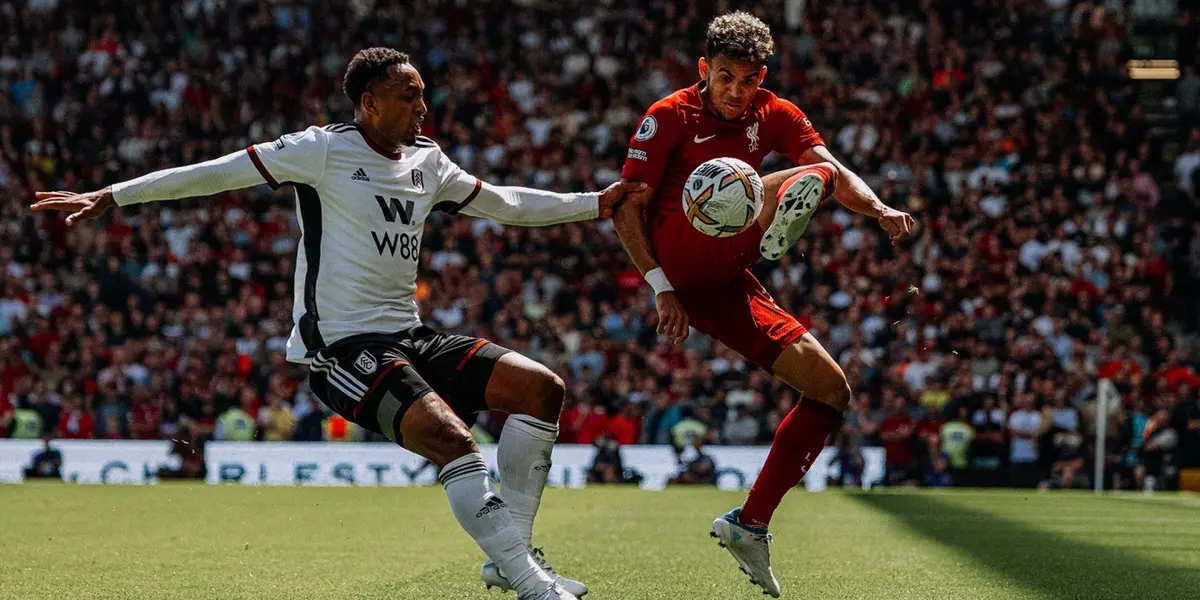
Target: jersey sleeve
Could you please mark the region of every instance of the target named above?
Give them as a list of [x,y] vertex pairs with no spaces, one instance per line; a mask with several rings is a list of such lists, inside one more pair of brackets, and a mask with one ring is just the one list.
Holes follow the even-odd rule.
[[801,162],[801,157],[809,150],[817,146],[824,145],[824,140],[801,109],[791,102],[781,98],[777,98],[773,100],[774,106],[772,113],[774,120],[772,128],[776,132],[776,140],[774,150],[786,155],[795,162]]
[[479,179],[468,173],[451,160],[445,153],[438,149],[435,164],[435,174],[438,186],[435,192],[434,201],[434,209],[453,214],[457,214],[475,200],[479,195],[483,184]]
[[247,151],[255,167],[266,182],[274,189],[287,182],[315,185],[324,175],[329,142],[329,133],[322,129],[314,126],[303,131],[286,134],[274,141],[248,146]]
[[642,182],[653,188],[658,187],[671,154],[678,142],[683,125],[683,120],[680,111],[674,102],[664,98],[650,107],[630,141],[621,177]]
[[489,219],[501,224],[524,226],[538,226],[592,219],[599,215],[598,193],[564,194],[521,187],[495,186],[486,183],[462,169],[439,149],[435,161],[435,171],[438,187],[435,191],[433,208],[454,215],[461,214],[474,217]]
[[232,190],[251,187],[262,183],[261,175],[248,152],[239,151],[216,159],[200,163],[156,171],[131,180],[113,184],[111,188],[114,201],[120,206],[159,201],[212,195]]
[[565,194],[523,187],[505,186],[494,186],[483,182],[482,188],[470,204],[461,207],[461,214],[474,217],[489,219],[501,224],[532,227],[594,219],[599,215],[599,193]]

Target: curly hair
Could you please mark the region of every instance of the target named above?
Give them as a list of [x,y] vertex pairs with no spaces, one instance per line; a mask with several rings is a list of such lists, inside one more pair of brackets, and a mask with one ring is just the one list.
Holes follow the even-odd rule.
[[706,52],[709,59],[723,55],[740,62],[765,65],[774,51],[774,41],[769,28],[762,20],[744,11],[737,11],[716,17],[707,27],[706,36]]
[[400,65],[409,64],[409,55],[387,47],[373,47],[359,51],[350,61],[345,72],[343,84],[343,90],[356,107],[360,104],[362,95],[388,76],[388,69],[393,65]]

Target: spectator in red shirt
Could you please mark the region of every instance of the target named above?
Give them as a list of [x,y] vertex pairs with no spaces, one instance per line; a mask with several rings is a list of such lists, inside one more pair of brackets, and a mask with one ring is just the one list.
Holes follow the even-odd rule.
[[69,396],[63,400],[63,409],[60,416],[57,428],[57,437],[64,439],[91,439],[95,431],[95,424],[94,417],[83,407],[81,399],[77,396]]
[[16,382],[31,372],[28,365],[21,359],[19,351],[20,346],[15,339],[0,339],[0,390],[6,395],[12,393],[16,386]]
[[8,398],[8,394],[0,390],[0,439],[8,438],[15,408]]
[[604,407],[587,402],[583,402],[564,413],[565,423],[568,429],[574,432],[574,443],[592,445],[597,438],[604,434],[608,425],[608,419]]
[[886,477],[889,484],[912,486],[917,484],[917,470],[914,459],[913,447],[918,423],[907,413],[905,397],[897,395],[886,408],[887,416],[880,425],[878,434],[886,453],[887,473]]
[[28,341],[28,347],[33,354],[39,361],[44,359],[50,347],[60,341],[58,334],[51,325],[49,319],[43,318],[37,318],[35,321],[35,327],[33,332]]
[[622,445],[637,444],[641,428],[641,420],[637,406],[632,403],[626,403],[620,412],[608,420],[608,435]]
[[919,464],[924,474],[928,474],[934,471],[935,463],[941,454],[940,439],[940,431],[945,422],[940,412],[928,410],[924,416],[918,423],[916,435],[917,446],[920,456]]
[[935,88],[944,89],[957,85],[965,81],[965,74],[963,70],[955,64],[954,60],[950,57],[945,57],[942,66],[933,72],[933,84]]
[[1188,385],[1192,387],[1200,387],[1200,377],[1190,368],[1179,361],[1177,350],[1171,350],[1166,359],[1158,374],[1159,379],[1165,382],[1170,389],[1176,389],[1182,385]]
[[161,397],[150,395],[149,391],[144,388],[136,388],[134,395],[135,400],[128,414],[128,421],[131,439],[147,440],[159,438],[159,428],[162,414]]
[[935,412],[931,410],[926,413],[924,417],[920,420],[918,427],[917,434],[923,446],[929,447],[931,454],[936,454],[939,444],[939,438],[941,427],[947,422],[942,417],[941,413]]

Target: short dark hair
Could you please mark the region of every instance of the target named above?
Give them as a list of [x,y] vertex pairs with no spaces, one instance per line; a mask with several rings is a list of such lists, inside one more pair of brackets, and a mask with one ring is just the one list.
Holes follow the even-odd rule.
[[708,59],[723,55],[737,61],[761,65],[765,65],[774,51],[774,41],[769,28],[762,20],[744,11],[737,11],[716,17],[708,26],[706,33],[706,50]]
[[356,107],[360,104],[362,95],[388,76],[388,70],[393,65],[402,65],[409,64],[409,55],[387,47],[373,47],[359,51],[350,61],[345,72],[343,84],[343,90]]

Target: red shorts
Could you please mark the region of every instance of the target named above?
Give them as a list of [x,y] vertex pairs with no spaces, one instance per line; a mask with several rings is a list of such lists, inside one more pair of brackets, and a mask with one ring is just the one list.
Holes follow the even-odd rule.
[[687,312],[691,326],[721,342],[768,372],[773,374],[773,365],[785,349],[806,333],[806,328],[791,315],[778,306],[758,280],[748,271],[743,271],[742,275],[724,286],[694,290],[681,290],[677,296]]

